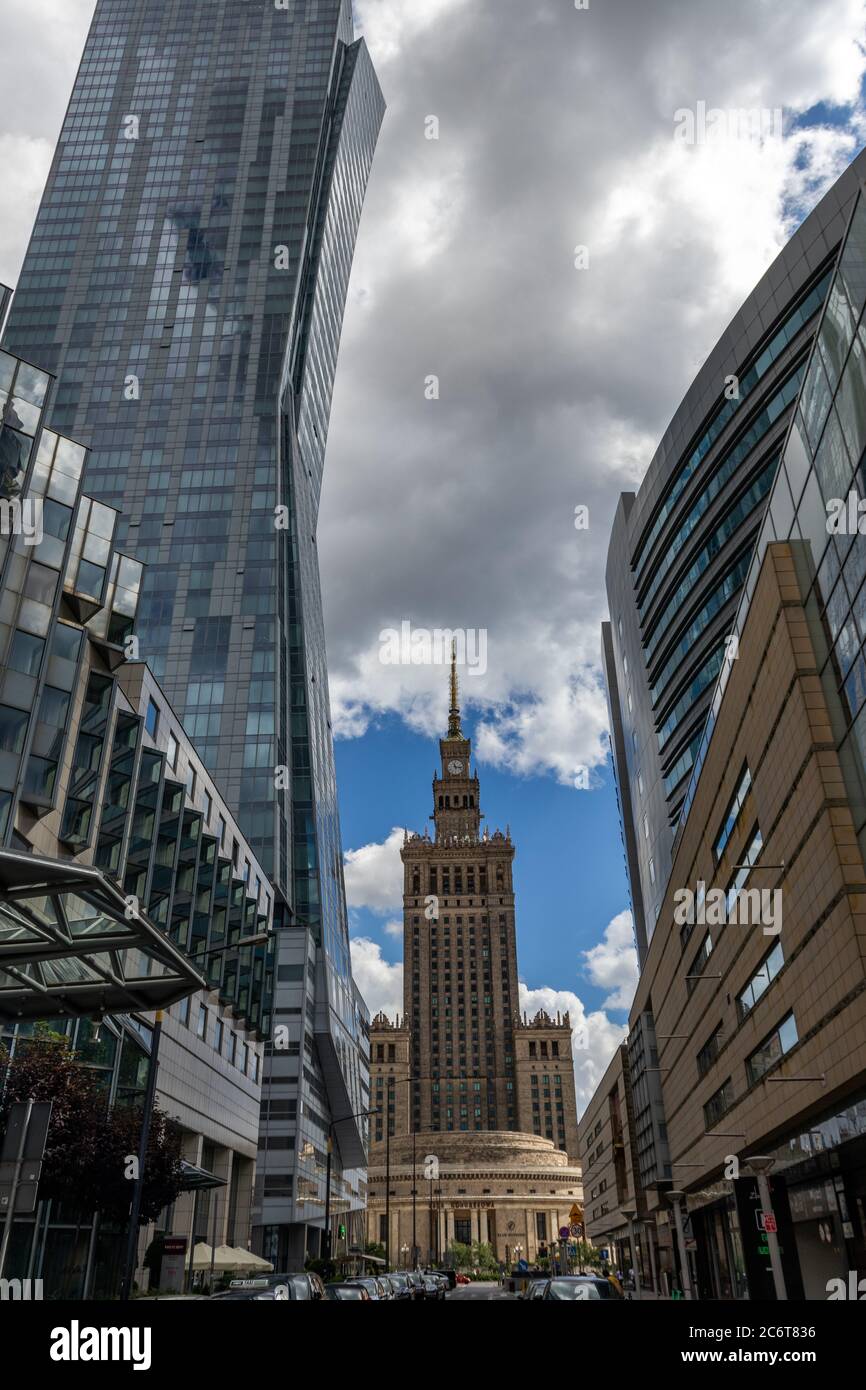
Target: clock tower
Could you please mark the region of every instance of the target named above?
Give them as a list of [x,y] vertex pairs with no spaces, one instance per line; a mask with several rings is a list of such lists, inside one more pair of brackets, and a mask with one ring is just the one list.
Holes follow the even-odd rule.
[[401,852],[404,868],[404,1013],[411,1040],[411,1126],[416,1130],[507,1130],[516,1128],[514,1027],[519,1004],[512,870],[514,850],[509,831],[482,829],[479,778],[471,763],[471,741],[461,729],[456,656],[452,648],[448,729],[440,744],[440,766],[433,778],[433,834],[406,834]]
[[508,828],[491,832],[480,807],[479,778],[471,763],[471,742],[461,729],[456,658],[452,647],[449,717],[432,783],[433,809],[423,833],[405,832],[401,855],[403,864],[404,1018],[393,1021],[379,1014],[370,1025],[371,1132],[368,1197],[368,1240],[383,1242],[388,1260],[416,1267],[423,1257],[436,1264],[454,1243],[490,1245],[496,1257],[509,1264],[518,1248],[535,1260],[583,1198],[579,1164],[571,1028],[568,1015],[520,1017],[512,868],[515,851]]

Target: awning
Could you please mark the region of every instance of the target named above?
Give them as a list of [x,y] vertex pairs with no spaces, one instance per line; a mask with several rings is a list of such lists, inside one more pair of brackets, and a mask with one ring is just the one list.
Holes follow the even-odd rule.
[[208,986],[207,980],[194,969],[188,957],[142,914],[127,917],[127,902],[117,885],[97,868],[4,849],[0,851],[0,1020],[14,1023],[61,1016],[85,1016],[102,1013],[152,1012]]
[[222,1179],[202,1168],[185,1160],[181,1160],[181,1190],[206,1190],[226,1185],[226,1180]]

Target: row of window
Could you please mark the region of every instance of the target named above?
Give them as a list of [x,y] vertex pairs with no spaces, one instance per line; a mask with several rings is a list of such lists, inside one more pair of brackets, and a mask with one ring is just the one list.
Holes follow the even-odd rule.
[[[204,1042],[210,1041],[215,1051],[243,1074],[250,1077],[256,1084],[259,1080],[260,1059],[258,1053],[232,1031],[225,1028],[223,1019],[216,1015],[211,1019],[211,1011],[204,1003],[199,1003],[195,1021],[196,1036]],[[192,996],[188,996],[177,1005],[179,1021],[186,1027],[190,1027]]]
[[[749,1086],[756,1084],[778,1061],[800,1041],[793,1012],[782,1019],[760,1045],[745,1061],[747,1082]],[[729,1076],[703,1107],[706,1130],[710,1129],[719,1122],[735,1102],[733,1079]]]

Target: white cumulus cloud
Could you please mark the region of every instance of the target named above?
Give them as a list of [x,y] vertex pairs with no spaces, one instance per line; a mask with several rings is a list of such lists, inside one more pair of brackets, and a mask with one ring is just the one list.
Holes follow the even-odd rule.
[[403,1013],[403,963],[390,964],[382,956],[381,946],[369,938],[357,937],[351,940],[351,952],[353,976],[370,1012],[371,1017],[382,1011],[392,1018]]
[[350,908],[367,908],[379,914],[391,913],[402,904],[403,884],[403,869],[400,853],[405,831],[399,827],[394,827],[384,842],[373,842],[359,848],[346,851],[344,857],[344,873],[347,901]]
[[637,951],[635,947],[632,915],[629,910],[625,910],[612,919],[605,930],[602,941],[583,953],[588,977],[594,985],[610,991],[603,1003],[603,1008],[614,1010],[629,1010],[634,997],[639,975]]

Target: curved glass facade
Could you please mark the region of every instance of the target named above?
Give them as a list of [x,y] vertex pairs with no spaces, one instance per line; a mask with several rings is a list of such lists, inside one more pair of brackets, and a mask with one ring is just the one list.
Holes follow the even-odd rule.
[[[838,307],[831,316],[835,336],[807,381],[806,366],[821,310],[830,289],[834,263],[864,161],[861,155],[801,226],[729,326],[692,385],[654,457],[638,493],[622,496],[608,554],[607,583],[612,628],[604,666],[610,699],[618,707],[623,731],[614,752],[623,819],[630,818],[634,833],[626,838],[639,949],[650,937],[670,869],[672,844],[712,694],[726,651],[731,624],[751,560],[797,397],[809,387],[809,422],[817,422],[830,390],[831,372],[838,372],[843,316]],[[838,463],[834,442],[825,445],[829,469]]]

